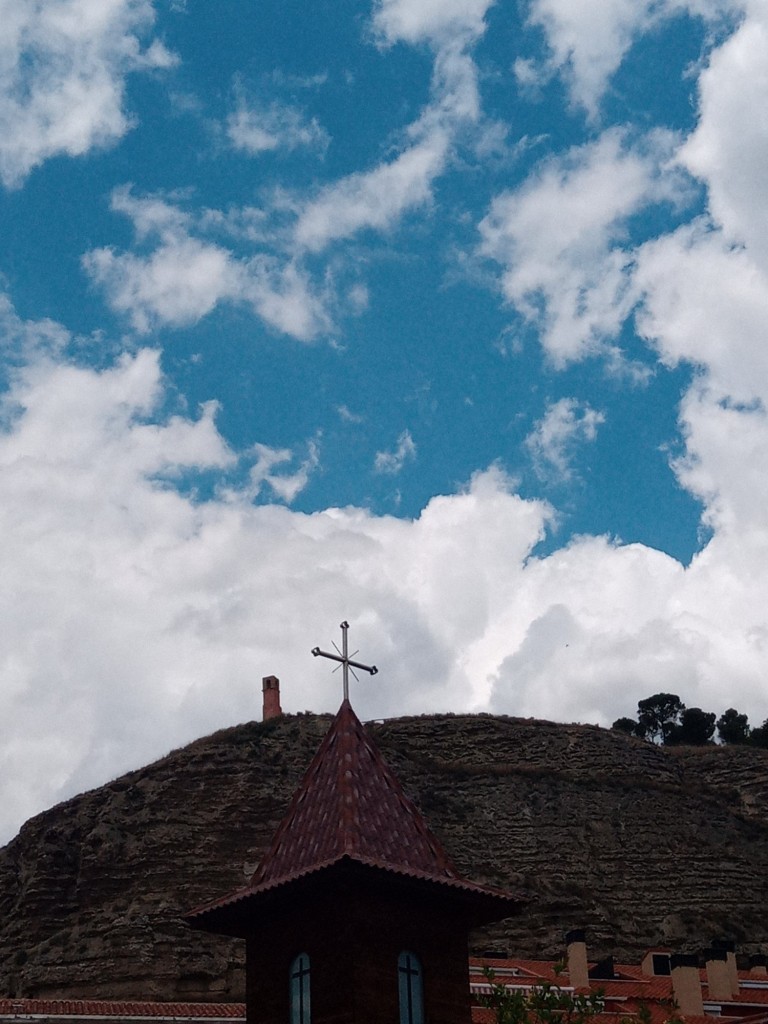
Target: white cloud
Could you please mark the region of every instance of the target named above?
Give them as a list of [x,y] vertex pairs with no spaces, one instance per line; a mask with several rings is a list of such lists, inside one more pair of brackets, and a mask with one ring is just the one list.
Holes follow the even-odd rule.
[[292,503],[298,495],[306,486],[312,473],[319,464],[319,452],[317,442],[313,441],[309,443],[307,456],[294,473],[290,474],[273,472],[273,468],[294,462],[294,453],[289,449],[274,449],[262,444],[255,445],[253,451],[257,459],[250,471],[250,493],[255,497],[261,493],[264,484],[268,485],[274,494],[288,504]]
[[516,70],[530,84],[555,69],[562,70],[573,102],[584,108],[590,117],[596,117],[607,85],[635,40],[641,35],[656,27],[663,19],[687,14],[713,21],[728,15],[737,16],[744,5],[738,0],[602,0],[598,5],[589,0],[530,0],[529,22],[543,29],[550,51],[546,66],[536,74],[530,61],[520,62]]
[[227,135],[234,147],[254,155],[265,152],[283,150],[291,151],[300,148],[306,148],[324,151],[329,143],[329,135],[315,118],[307,119],[300,109],[275,101],[263,107],[248,102],[241,95],[235,111],[227,118]]
[[147,253],[117,252],[111,248],[93,249],[83,257],[83,267],[92,280],[103,289],[112,308],[128,317],[135,330],[143,335],[159,325],[184,326],[196,323],[222,302],[246,303],[272,328],[306,342],[332,326],[328,306],[333,298],[314,289],[306,272],[291,259],[263,253],[243,257],[196,233],[219,225],[206,210],[198,223],[178,206],[161,197],[136,197],[124,186],[113,193],[112,208],[132,218],[138,240],[155,246]]
[[314,252],[320,251],[332,241],[347,238],[364,229],[383,231],[391,229],[406,211],[425,205],[431,199],[431,184],[444,167],[448,150],[448,138],[442,131],[436,131],[405,150],[391,162],[383,163],[370,171],[352,174],[323,189],[319,196],[307,203],[301,211],[295,229],[295,241],[299,247]]
[[481,105],[477,79],[477,69],[464,40],[459,38],[445,43],[436,53],[431,86],[432,92],[432,101],[426,108],[421,117],[408,131],[411,136],[422,134],[437,129],[442,129],[456,135],[464,128],[473,126],[481,118]]
[[541,478],[561,483],[569,480],[573,477],[572,463],[578,444],[595,441],[598,426],[606,420],[604,414],[593,409],[587,403],[581,404],[574,398],[563,398],[548,405],[544,415],[534,426],[524,443],[533,462],[534,468]]
[[368,308],[370,296],[368,287],[364,284],[360,282],[356,282],[349,289],[347,293],[347,299],[349,306],[353,313],[360,315]]
[[329,308],[333,301],[333,295],[329,292],[318,291],[313,285],[308,274],[297,262],[268,256],[257,256],[245,262],[241,282],[241,297],[250,302],[257,313],[270,326],[301,341],[311,341],[321,334],[326,334],[332,329],[332,319]]
[[716,544],[723,551],[731,545],[734,566],[740,564],[739,543],[750,552],[754,543],[765,544],[764,510],[768,501],[768,350],[765,343],[765,325],[768,320],[768,275],[751,259],[749,250],[728,245],[722,234],[701,221],[645,246],[639,254],[637,280],[645,295],[638,326],[670,366],[685,361],[697,365],[698,373],[680,405],[680,424],[686,443],[685,455],[674,463],[681,484],[705,503],[705,522],[717,531]]
[[485,31],[485,17],[494,0],[377,0],[373,20],[374,28],[385,43],[390,44],[400,41],[412,44],[428,42],[440,45],[447,39],[453,40],[457,37],[476,38]]
[[557,367],[609,346],[634,304],[631,275],[634,254],[626,244],[627,219],[650,204],[678,198],[682,188],[679,177],[669,166],[674,139],[662,132],[643,140],[642,147],[631,147],[618,130],[609,130],[593,143],[572,149],[565,157],[547,160],[519,189],[496,197],[480,227],[480,254],[502,266],[501,288],[506,299],[529,321],[538,326],[543,347]]
[[752,4],[740,28],[714,52],[700,79],[701,108],[698,125],[681,150],[681,158],[706,184],[710,214],[646,245],[637,254],[636,284],[643,297],[637,326],[668,365],[687,361],[697,367],[697,376],[681,404],[680,421],[686,444],[685,455],[674,464],[682,484],[705,502],[705,521],[717,531],[709,549],[724,552],[730,547],[734,566],[743,566],[746,584],[754,569],[743,563],[743,554],[759,542],[764,530],[768,441],[768,348],[765,343],[768,314],[768,258],[766,206],[768,199],[764,168],[768,152],[768,122],[754,114],[768,103],[768,11],[763,3]]
[[186,236],[165,239],[149,256],[144,257],[126,253],[117,254],[113,249],[103,248],[91,251],[83,259],[84,268],[94,281],[106,290],[112,309],[129,316],[133,326],[139,333],[146,333],[160,323],[178,327],[193,324],[212,311],[218,302],[234,297],[239,289],[239,274],[230,254],[219,246]]
[[370,170],[353,173],[323,188],[318,195],[301,204],[293,238],[298,248],[318,253],[332,242],[352,237],[362,230],[388,231],[393,229],[406,214],[431,204],[433,183],[448,167],[456,137],[462,129],[475,124],[481,116],[475,64],[466,51],[466,39],[448,34],[436,51],[430,100],[418,118],[406,128],[400,152],[390,160],[382,162]]
[[132,72],[171,67],[177,59],[156,39],[143,49],[141,42],[152,28],[154,12],[151,0],[48,0],[44,3],[31,3],[26,0],[0,0],[0,169],[0,179],[8,188],[20,185],[31,170],[53,155],[81,156],[92,148],[109,144],[122,137],[132,124],[124,106],[125,78]]
[[719,400],[727,398],[743,405],[758,400],[768,404],[768,350],[765,344],[765,326],[768,321],[768,274],[752,258],[750,250],[734,247],[703,218],[641,247],[637,255],[636,287],[643,296],[643,304],[638,316],[640,333],[656,346],[663,361],[670,366],[689,361],[706,373],[707,386]]
[[117,186],[111,194],[110,207],[113,211],[127,216],[132,222],[138,240],[143,241],[156,234],[172,237],[188,230],[191,224],[191,217],[178,204],[172,201],[175,197],[165,197],[161,195],[136,196],[133,192],[132,185]]
[[[407,214],[430,207],[434,182],[449,164],[457,138],[463,131],[475,129],[481,120],[477,70],[468,50],[483,31],[488,2],[403,4],[386,0],[374,12],[375,31],[384,42],[428,40],[434,49],[434,66],[429,99],[418,118],[404,129],[394,155],[365,171],[353,172],[307,196],[274,193],[270,209],[207,209],[194,218],[181,210],[179,197],[135,197],[127,186],[114,190],[112,207],[132,218],[140,243],[160,237],[151,252],[119,252],[104,246],[85,255],[83,265],[94,281],[103,288],[112,307],[127,316],[136,330],[143,334],[163,323],[178,327],[193,324],[223,302],[249,302],[258,315],[275,329],[306,341],[333,330],[332,308],[357,315],[367,307],[369,293],[360,281],[342,296],[335,293],[334,272],[327,273],[321,284],[314,286],[306,269],[310,257],[363,231],[391,232]],[[324,148],[329,138],[318,123],[287,104],[255,105],[239,90],[236,109],[226,123],[231,144],[252,153],[306,147]],[[215,236],[224,233],[233,241],[257,245],[261,251],[246,257],[222,246]],[[482,143],[488,134],[481,124],[478,136]]]
[[336,410],[341,420],[346,423],[357,424],[364,422],[364,418],[362,415],[352,412],[347,405],[342,404],[336,407]]
[[746,580],[754,572],[744,563],[744,553],[756,543],[765,548],[765,510],[768,505],[768,413],[763,402],[750,407],[732,406],[718,398],[705,383],[701,383],[686,394],[681,407],[681,422],[687,439],[686,454],[674,463],[681,483],[705,504],[704,522],[717,531],[717,546],[732,548],[731,573],[747,570]]
[[649,0],[609,0],[598,5],[585,0],[533,0],[530,7],[529,21],[543,29],[551,50],[551,64],[564,70],[573,100],[585,108],[591,117],[596,115],[599,102],[608,81],[619,65],[635,36],[647,30],[658,15],[658,5]]
[[394,450],[390,452],[382,451],[377,452],[374,461],[374,469],[377,473],[393,475],[400,473],[406,462],[416,459],[417,448],[410,433],[406,428],[399,436]]
[[[533,555],[557,513],[543,501],[524,500],[497,466],[478,473],[457,493],[433,497],[414,521],[351,507],[300,514],[287,507],[319,467],[317,447],[233,452],[217,431],[213,404],[193,416],[164,414],[168,399],[157,353],[145,350],[98,371],[66,362],[67,332],[54,322],[24,323],[0,300],[0,344],[17,365],[0,409],[0,528],[2,648],[0,652],[0,835],[7,836],[28,814],[213,729],[259,715],[259,677],[273,671],[282,678],[285,707],[331,709],[340,699],[335,677],[308,655],[312,645],[330,643],[342,618],[352,621],[354,645],[380,666],[382,685],[356,688],[354,702],[363,717],[448,709],[480,709],[609,723],[650,693],[667,689],[716,712],[733,703],[758,723],[768,715],[764,681],[768,639],[768,409],[765,331],[768,315],[764,220],[765,84],[761,64],[765,10],[756,2],[736,35],[714,53],[702,80],[700,121],[682,157],[709,190],[710,216],[630,251],[625,225],[645,204],[678,194],[665,169],[672,142],[658,138],[637,149],[613,132],[540,169],[519,192],[497,198],[483,226],[484,254],[500,266],[505,297],[540,329],[552,361],[560,364],[606,346],[635,302],[641,331],[664,364],[692,363],[697,373],[679,408],[684,450],[673,466],[682,486],[701,500],[712,537],[687,568],[657,550],[584,536],[543,557]],[[136,251],[97,250],[88,257],[107,294],[138,325],[191,322],[219,302],[247,302],[278,328],[309,337],[327,315],[328,297],[313,289],[295,256],[258,252],[242,257],[210,239],[215,219],[188,214],[180,197],[139,197],[120,189],[113,202],[137,228]],[[337,183],[352,205],[343,231],[390,229],[404,211],[425,206],[460,128],[477,115],[470,96],[475,70],[456,41],[461,32],[478,33],[488,5],[420,4],[403,5],[387,3],[391,37],[427,42],[456,69],[436,75],[432,100],[397,155],[370,173],[399,190],[395,202],[379,211],[364,175]],[[599,426],[595,410],[567,405],[550,409],[529,447],[567,471],[569,443],[588,441]],[[192,484],[200,472],[219,483],[196,500]],[[334,236],[320,216],[313,236],[319,248]],[[198,276],[200,295],[185,290],[185,266]],[[416,152],[426,163],[410,169],[406,157]],[[743,160],[735,148],[744,132]]]
[[768,105],[768,9],[765,4],[754,3],[750,15],[712,56],[709,65],[700,76],[700,121],[680,152],[681,159],[692,172],[702,178],[708,186],[709,209],[714,220],[722,229],[727,240],[738,245],[746,244],[752,257],[758,260],[764,272],[768,272],[768,187],[764,170],[768,161],[768,129],[761,113]]
[[374,10],[373,29],[386,46],[401,41],[411,44],[428,43],[435,53],[429,101],[418,118],[404,130],[399,154],[367,171],[353,173],[322,189],[318,195],[301,205],[294,236],[297,247],[318,253],[333,241],[349,238],[363,230],[390,231],[406,213],[430,205],[434,180],[447,168],[457,139],[463,131],[471,130],[482,120],[476,67],[468,51],[485,30],[485,16],[493,0],[379,0]]
[[[390,652],[409,634],[417,641],[412,664],[448,665],[448,649],[429,624],[434,614],[419,578],[432,576],[428,539],[436,530],[442,548],[457,542],[486,503],[498,506],[499,526],[484,530],[489,542],[503,522],[509,549],[526,551],[540,534],[543,508],[505,494],[501,480],[479,478],[465,495],[435,501],[419,523],[409,524],[352,509],[300,515],[275,505],[253,506],[253,488],[266,485],[290,501],[317,460],[312,445],[302,468],[281,476],[288,454],[260,446],[253,472],[240,491],[225,487],[218,498],[197,502],[168,486],[170,478],[193,470],[228,474],[236,458],[216,430],[212,406],[195,419],[160,415],[165,398],[157,352],[143,351],[99,372],[34,354],[12,382],[0,437],[0,546],[5,573],[0,605],[4,626],[0,734],[1,770],[0,831],[4,836],[28,814],[79,788],[97,783],[215,726],[257,714],[259,676],[274,670],[283,677],[287,707],[333,706],[337,681],[312,664],[307,651],[349,613],[360,645]],[[392,665],[387,705],[397,707],[398,674]],[[9,322],[8,329],[37,336],[38,327]],[[457,684],[438,676],[429,683],[438,693]],[[457,552],[457,564],[474,573],[469,555]],[[39,771],[41,742],[46,746],[46,772]]]
[[[726,703],[744,707],[757,722],[768,714],[763,682],[768,632],[768,547],[765,523],[765,413],[713,406],[704,388],[689,394],[682,412],[689,429],[689,460],[678,468],[682,481],[705,500],[715,536],[687,569],[659,551],[585,536],[541,559],[531,555],[555,513],[545,502],[520,499],[514,483],[496,467],[477,473],[460,492],[432,498],[416,520],[404,520],[350,507],[300,514],[278,504],[253,504],[257,491],[291,501],[318,462],[312,443],[304,460],[264,445],[243,457],[232,451],[216,430],[214,405],[194,417],[163,414],[167,398],[156,352],[144,350],[100,371],[73,365],[60,354],[67,333],[55,325],[21,323],[4,303],[1,332],[24,358],[5,396],[0,431],[0,554],[4,569],[0,605],[5,637],[0,657],[0,834],[7,836],[28,814],[213,729],[259,715],[259,678],[273,672],[282,678],[284,707],[330,709],[340,700],[336,678],[308,655],[313,643],[330,643],[342,618],[352,621],[354,644],[379,665],[384,686],[356,688],[354,703],[364,717],[438,709],[488,708],[519,714],[610,721],[659,688],[680,692],[686,702],[722,711]],[[200,501],[170,485],[177,476],[191,481],[199,471],[222,478],[212,498]],[[255,462],[239,490],[227,481],[248,456]]]

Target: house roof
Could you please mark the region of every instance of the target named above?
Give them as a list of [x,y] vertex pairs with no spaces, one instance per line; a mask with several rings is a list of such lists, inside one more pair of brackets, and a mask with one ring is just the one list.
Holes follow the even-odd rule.
[[[434,883],[493,901],[507,902],[506,914],[511,914],[521,899],[464,880],[416,806],[406,795],[348,702],[344,700],[295,794],[266,854],[247,887],[195,910],[187,916],[191,924],[206,927],[206,915],[216,910],[217,929],[223,918],[220,911],[332,867],[350,862],[422,882]],[[505,916],[503,908],[495,917]]]
[[80,1018],[85,1017],[131,1019],[160,1018],[178,1020],[203,1020],[211,1022],[221,1020],[238,1020],[245,1017],[245,1006],[241,1003],[156,1002],[133,1000],[105,1000],[18,998],[0,998],[0,1018],[22,1019],[27,1018]]
[[699,969],[705,1015],[682,1014],[677,1010],[671,975],[657,976],[644,974],[640,965],[619,963],[614,964],[615,977],[606,979],[590,979],[589,989],[571,990],[567,966],[550,961],[500,957],[470,957],[470,986],[473,998],[472,1024],[491,1024],[495,1017],[482,1004],[482,997],[491,990],[484,971],[487,967],[495,973],[495,981],[513,989],[547,984],[581,993],[601,994],[603,1001],[603,1010],[592,1018],[593,1024],[627,1024],[647,1018],[649,1024],[666,1024],[670,1021],[682,1021],[687,1024],[712,1024],[712,1018],[729,1019],[729,1024],[746,1021],[750,1024],[766,1024],[768,1004],[768,979],[757,978],[748,971],[739,971],[739,995],[727,1000],[713,999],[708,989],[706,969]]

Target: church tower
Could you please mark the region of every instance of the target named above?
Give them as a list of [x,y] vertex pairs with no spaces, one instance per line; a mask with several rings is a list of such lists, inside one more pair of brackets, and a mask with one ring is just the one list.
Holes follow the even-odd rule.
[[470,928],[517,913],[520,899],[464,880],[385,762],[345,697],[249,886],[195,910],[187,918],[193,928],[246,939],[247,1024],[471,1024],[468,973],[468,933]]

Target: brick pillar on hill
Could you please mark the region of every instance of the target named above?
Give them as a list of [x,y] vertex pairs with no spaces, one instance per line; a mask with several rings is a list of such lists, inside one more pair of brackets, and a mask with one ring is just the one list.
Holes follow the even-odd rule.
[[263,700],[263,713],[262,720],[265,721],[282,715],[282,711],[280,703],[280,687],[279,680],[275,675],[270,675],[262,678]]

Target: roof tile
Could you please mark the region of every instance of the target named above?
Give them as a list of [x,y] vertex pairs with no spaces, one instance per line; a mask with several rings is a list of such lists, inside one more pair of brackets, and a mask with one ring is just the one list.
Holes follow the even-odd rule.
[[439,841],[389,769],[347,700],[345,699],[308,769],[268,850],[251,880],[251,889],[278,882],[347,856],[359,861],[411,872],[441,880],[459,880],[460,876]]
[[230,922],[245,902],[347,861],[459,892],[474,901],[475,911],[488,920],[514,913],[523,898],[463,879],[414,803],[408,798],[346,699],[342,704],[291,801],[287,811],[248,886],[192,910],[186,917],[192,926],[230,934]]

